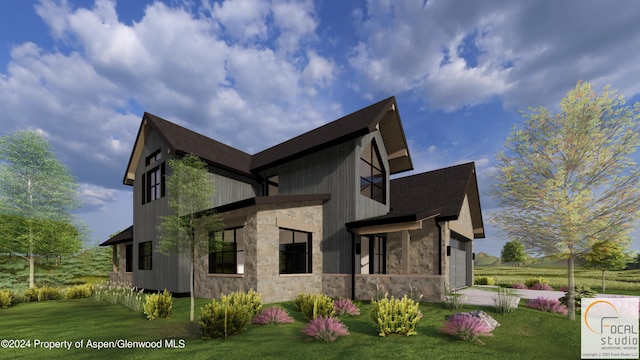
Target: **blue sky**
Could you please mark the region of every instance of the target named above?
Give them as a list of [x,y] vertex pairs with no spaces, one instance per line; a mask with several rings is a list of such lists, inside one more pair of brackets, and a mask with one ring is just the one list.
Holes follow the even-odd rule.
[[[254,153],[389,96],[395,94],[417,173],[475,160],[488,238],[476,241],[476,250],[498,255],[505,241],[488,221],[497,204],[489,194],[496,163],[495,156],[513,125],[520,121],[519,110],[540,105],[557,108],[559,101],[579,80],[591,81],[598,90],[609,83],[633,102],[640,100],[640,2],[620,0],[613,6],[607,1],[397,1],[211,1],[84,0],[52,1],[0,0],[0,134],[26,129],[41,130],[53,146],[59,159],[69,166],[79,183],[84,206],[78,213],[93,231],[92,242],[100,242],[132,223],[131,188],[121,183],[143,112],[147,111],[250,153]],[[636,238],[632,247],[640,251],[640,241]]]

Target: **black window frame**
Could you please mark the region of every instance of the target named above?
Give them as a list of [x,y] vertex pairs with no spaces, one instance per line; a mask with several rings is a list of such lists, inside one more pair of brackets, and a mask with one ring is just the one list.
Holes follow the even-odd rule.
[[[312,274],[313,270],[312,255],[313,255],[312,246],[313,242],[312,238],[312,234],[313,233],[294,229],[284,228],[279,228],[279,274]],[[290,242],[282,243],[283,237],[283,232],[291,232],[291,237]],[[301,239],[296,236],[296,234],[302,235],[306,237],[304,241],[296,241]]]
[[138,270],[153,270],[153,245],[152,241],[145,241],[147,242],[142,242],[138,244]]
[[360,157],[359,167],[360,177],[360,194],[383,204],[387,203],[386,189],[387,185],[387,172],[385,167],[378,147],[374,138],[363,150]]
[[160,149],[145,158],[145,167],[157,165],[142,173],[141,180],[142,187],[141,191],[142,205],[159,199],[165,196],[166,191],[165,187],[166,169],[165,162],[162,162],[162,153]]
[[265,190],[266,196],[273,196],[278,195],[279,191],[279,175],[277,174],[273,174],[275,175],[268,176],[265,181]]
[[[209,253],[209,258],[208,273],[211,274],[244,274],[244,270],[242,273],[238,273],[238,264],[239,266],[238,256],[240,253],[244,253],[244,228],[241,226],[222,230],[212,231],[209,234],[210,238]],[[215,243],[217,234],[223,235],[220,239],[224,245],[221,251],[215,251],[217,244]],[[233,233],[233,242],[225,241],[225,234],[231,230]],[[242,229],[242,238],[240,241],[241,246],[238,246],[238,231]],[[225,248],[226,244],[231,244],[231,248]],[[243,258],[242,264],[244,267],[244,256]]]

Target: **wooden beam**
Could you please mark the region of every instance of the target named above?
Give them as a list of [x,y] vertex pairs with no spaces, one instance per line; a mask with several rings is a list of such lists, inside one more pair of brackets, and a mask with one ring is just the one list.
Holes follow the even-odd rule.
[[363,227],[358,229],[354,229],[353,232],[358,235],[367,235],[385,233],[397,232],[405,230],[417,230],[422,229],[422,220],[417,220],[419,221],[414,221],[398,223],[379,225],[375,225]]

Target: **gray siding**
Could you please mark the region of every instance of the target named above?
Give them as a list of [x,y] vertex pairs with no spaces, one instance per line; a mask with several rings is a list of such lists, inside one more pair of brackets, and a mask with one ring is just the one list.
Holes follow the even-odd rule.
[[[275,174],[279,174],[279,195],[296,195],[330,193],[332,198],[324,205],[323,214],[323,273],[350,273],[352,264],[351,234],[346,230],[345,223],[369,217],[387,214],[389,208],[388,204],[382,204],[360,195],[360,181],[359,168],[360,154],[363,148],[375,137],[381,152],[385,166],[388,172],[388,166],[383,142],[378,131],[357,139],[351,140],[286,163],[264,171],[260,175],[265,178]],[[387,200],[388,198],[388,178],[387,180]]]
[[[175,293],[189,293],[189,273],[190,263],[186,257],[178,254],[172,254],[167,256],[154,252],[158,245],[158,235],[156,227],[160,217],[169,213],[167,195],[161,198],[142,205],[142,192],[145,188],[141,182],[142,175],[155,166],[145,166],[145,158],[160,148],[163,162],[176,156],[169,153],[166,145],[154,130],[144,130],[149,131],[138,166],[133,187],[134,233],[133,260],[134,264],[133,285],[140,288],[156,290],[166,289]],[[256,190],[260,186],[254,181],[221,169],[210,169],[216,192],[211,202],[212,207],[256,196]],[[152,270],[138,270],[138,243],[153,241],[153,249]],[[169,176],[171,171],[168,165],[166,165],[166,175]]]

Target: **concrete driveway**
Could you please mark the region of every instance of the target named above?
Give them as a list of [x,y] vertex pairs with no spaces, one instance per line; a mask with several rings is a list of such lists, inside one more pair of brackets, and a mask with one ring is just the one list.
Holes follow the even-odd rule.
[[[474,287],[464,288],[457,292],[466,296],[466,298],[463,302],[470,305],[489,306],[494,306],[494,298],[497,293],[497,286],[475,286]],[[510,289],[514,297],[512,305],[516,308],[521,298],[532,299],[539,297],[558,299],[564,296],[565,292],[559,291],[531,290],[522,289]]]
[[[457,292],[466,296],[464,303],[469,305],[490,306],[494,306],[494,297],[496,296],[498,286],[484,286],[475,285],[477,286],[462,289]],[[560,291],[530,290],[526,289],[510,289],[515,298],[512,303],[515,309],[516,308],[521,298],[528,299],[532,299],[540,297],[558,299],[564,296],[566,292]],[[639,297],[637,296],[632,296],[608,294],[596,294],[596,297]]]

